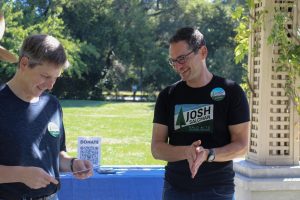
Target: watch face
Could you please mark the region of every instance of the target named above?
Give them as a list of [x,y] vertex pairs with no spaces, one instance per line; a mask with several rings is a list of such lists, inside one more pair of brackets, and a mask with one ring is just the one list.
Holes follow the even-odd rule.
[[214,160],[215,156],[214,155],[210,155],[208,159],[209,162],[212,162]]
[[209,153],[207,161],[210,162],[214,161],[215,157],[215,154],[214,149],[211,149],[210,148]]

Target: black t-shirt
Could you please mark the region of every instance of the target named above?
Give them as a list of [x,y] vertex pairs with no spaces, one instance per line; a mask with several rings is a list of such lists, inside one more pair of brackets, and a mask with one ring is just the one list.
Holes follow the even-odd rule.
[[[34,103],[25,102],[15,96],[8,86],[0,87],[0,165],[13,166],[30,166],[39,167],[43,169],[58,180],[59,180],[59,151],[66,151],[64,129],[62,119],[62,110],[57,99],[50,95],[46,94],[41,95],[38,102]],[[18,200],[25,196],[36,197],[49,195],[57,191],[59,185],[49,184],[46,188],[36,189],[31,189],[23,183],[6,183],[4,184],[0,184],[0,199],[11,200]]]
[[[195,141],[201,139],[203,148],[212,148],[221,147],[230,143],[231,139],[228,126],[237,124],[249,121],[249,108],[246,96],[241,87],[234,82],[214,75],[211,81],[206,86],[198,88],[192,88],[187,85],[185,81],[180,81],[164,89],[159,95],[156,103],[153,122],[168,126],[168,134],[169,144],[176,145],[190,145]],[[195,178],[192,179],[187,160],[173,162],[168,162],[166,167],[165,178],[170,184],[179,189],[185,190],[196,191],[203,190],[214,185],[226,185],[234,187],[234,174],[232,161],[222,162],[214,162],[210,163],[206,162],[201,165]]]

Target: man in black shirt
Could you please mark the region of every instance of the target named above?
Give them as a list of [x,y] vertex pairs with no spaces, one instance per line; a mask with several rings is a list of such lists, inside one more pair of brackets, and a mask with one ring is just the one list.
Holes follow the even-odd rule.
[[167,161],[163,194],[163,200],[183,200],[196,199],[215,200],[219,199],[226,200],[232,200],[234,192],[234,173],[232,160],[237,157],[245,154],[247,148],[249,124],[249,108],[245,94],[239,85],[234,82],[215,75],[208,71],[206,64],[206,60],[208,52],[203,35],[195,28],[186,27],[178,30],[174,36],[170,39],[169,54],[170,58],[169,61],[173,68],[180,75],[181,80],[160,92],[155,106],[153,131],[151,148],[154,158]]

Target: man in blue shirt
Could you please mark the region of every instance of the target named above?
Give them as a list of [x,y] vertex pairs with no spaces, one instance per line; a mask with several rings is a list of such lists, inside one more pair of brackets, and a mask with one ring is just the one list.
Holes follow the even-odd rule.
[[59,171],[72,172],[76,178],[83,179],[91,176],[93,171],[91,162],[70,157],[66,152],[65,135],[62,113],[62,109],[57,99],[45,91],[52,89],[57,79],[65,68],[69,66],[66,56],[64,48],[57,39],[51,36],[39,34],[27,37],[24,41],[19,54],[19,58],[18,67],[13,78],[0,87],[0,198],[2,200],[19,200],[40,199],[57,200],[56,194],[60,186]]

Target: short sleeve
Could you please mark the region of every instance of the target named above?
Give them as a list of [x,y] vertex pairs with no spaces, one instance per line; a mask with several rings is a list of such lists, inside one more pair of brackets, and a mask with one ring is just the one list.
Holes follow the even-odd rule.
[[60,102],[57,102],[58,104],[60,115],[61,116],[60,119],[61,119],[60,130],[61,134],[60,139],[60,151],[67,151],[66,148],[65,133],[64,125],[63,120],[63,113],[62,108],[59,103]]
[[237,84],[235,83],[231,86],[230,93],[230,99],[228,115],[228,125],[233,125],[246,122],[250,120],[249,107],[248,101],[245,93],[241,87]]
[[170,106],[168,100],[168,95],[169,97],[168,90],[168,86],[166,89],[162,90],[159,94],[155,105],[154,114],[153,123],[155,123],[162,124],[167,126],[168,125],[169,109]]

